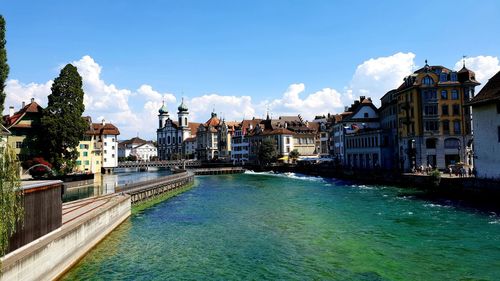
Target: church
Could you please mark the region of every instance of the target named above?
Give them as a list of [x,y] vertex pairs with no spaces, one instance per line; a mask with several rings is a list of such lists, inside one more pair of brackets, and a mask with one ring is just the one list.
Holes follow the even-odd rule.
[[157,130],[158,158],[162,160],[189,159],[194,157],[194,155],[190,155],[187,150],[185,140],[196,136],[197,129],[200,123],[189,122],[189,112],[183,98],[181,103],[178,107],[177,117],[178,117],[177,121],[171,120],[167,107],[164,102],[162,106],[159,110],[159,126]]

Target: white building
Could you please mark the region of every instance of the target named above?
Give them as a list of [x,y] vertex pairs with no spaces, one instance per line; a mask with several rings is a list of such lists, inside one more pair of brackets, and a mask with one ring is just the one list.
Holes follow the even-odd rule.
[[106,123],[104,119],[101,123],[93,123],[92,125],[94,130],[98,136],[97,141],[96,149],[100,149],[102,152],[102,169],[106,172],[110,172],[114,168],[118,166],[118,144],[117,137],[120,133],[117,127],[110,123]]
[[138,161],[149,161],[157,157],[157,149],[152,142],[147,142],[145,143],[137,146],[131,149],[131,155],[132,155],[136,156]]
[[496,179],[500,179],[500,71],[488,81],[488,82],[481,90],[468,104],[472,106],[473,124],[473,154],[475,168],[477,177],[481,178]]
[[138,137],[135,137],[129,140],[121,141],[118,146],[118,157],[122,157],[125,158],[131,155],[132,149],[133,149],[137,147],[146,143],[147,141],[142,139]]
[[159,127],[157,130],[158,156],[160,160],[169,160],[175,158],[186,158],[186,152],[183,150],[184,146],[183,144],[185,140],[196,135],[196,131],[200,123],[189,122],[189,114],[187,106],[184,103],[183,99],[178,108],[178,121],[173,121],[170,117],[167,106],[163,104],[159,111]]
[[255,119],[250,120],[244,120],[237,126],[235,128],[234,134],[231,139],[232,149],[231,157],[231,161],[236,164],[246,164],[249,160],[249,142],[248,133],[261,123],[262,119]]

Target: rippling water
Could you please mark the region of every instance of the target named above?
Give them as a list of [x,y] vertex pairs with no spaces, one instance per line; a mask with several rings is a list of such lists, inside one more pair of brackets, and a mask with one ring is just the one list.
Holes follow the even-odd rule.
[[406,191],[390,187],[354,185],[345,182],[290,174],[277,175],[251,174],[197,177],[194,189],[132,216],[90,253],[71,271],[65,276],[66,280],[305,280],[500,280],[500,217],[419,200],[401,193]]

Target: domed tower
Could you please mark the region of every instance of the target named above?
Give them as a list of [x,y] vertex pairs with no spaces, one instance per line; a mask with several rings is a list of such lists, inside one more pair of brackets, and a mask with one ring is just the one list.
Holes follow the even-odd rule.
[[166,121],[169,117],[168,109],[163,100],[163,102],[162,106],[159,110],[159,127],[160,129],[164,127],[166,123]]
[[184,98],[183,97],[180,106],[179,104],[178,111],[178,123],[180,128],[183,128],[188,127],[188,116],[189,114],[188,109],[184,102]]

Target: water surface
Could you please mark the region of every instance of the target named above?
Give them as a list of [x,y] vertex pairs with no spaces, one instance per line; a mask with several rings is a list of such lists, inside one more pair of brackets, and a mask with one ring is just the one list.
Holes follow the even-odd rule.
[[495,214],[486,214],[418,200],[396,188],[379,186],[352,185],[346,182],[293,175],[242,174],[234,175],[197,177],[194,188],[178,196],[132,216],[90,253],[66,276],[66,280],[320,280],[500,280],[500,218]]

